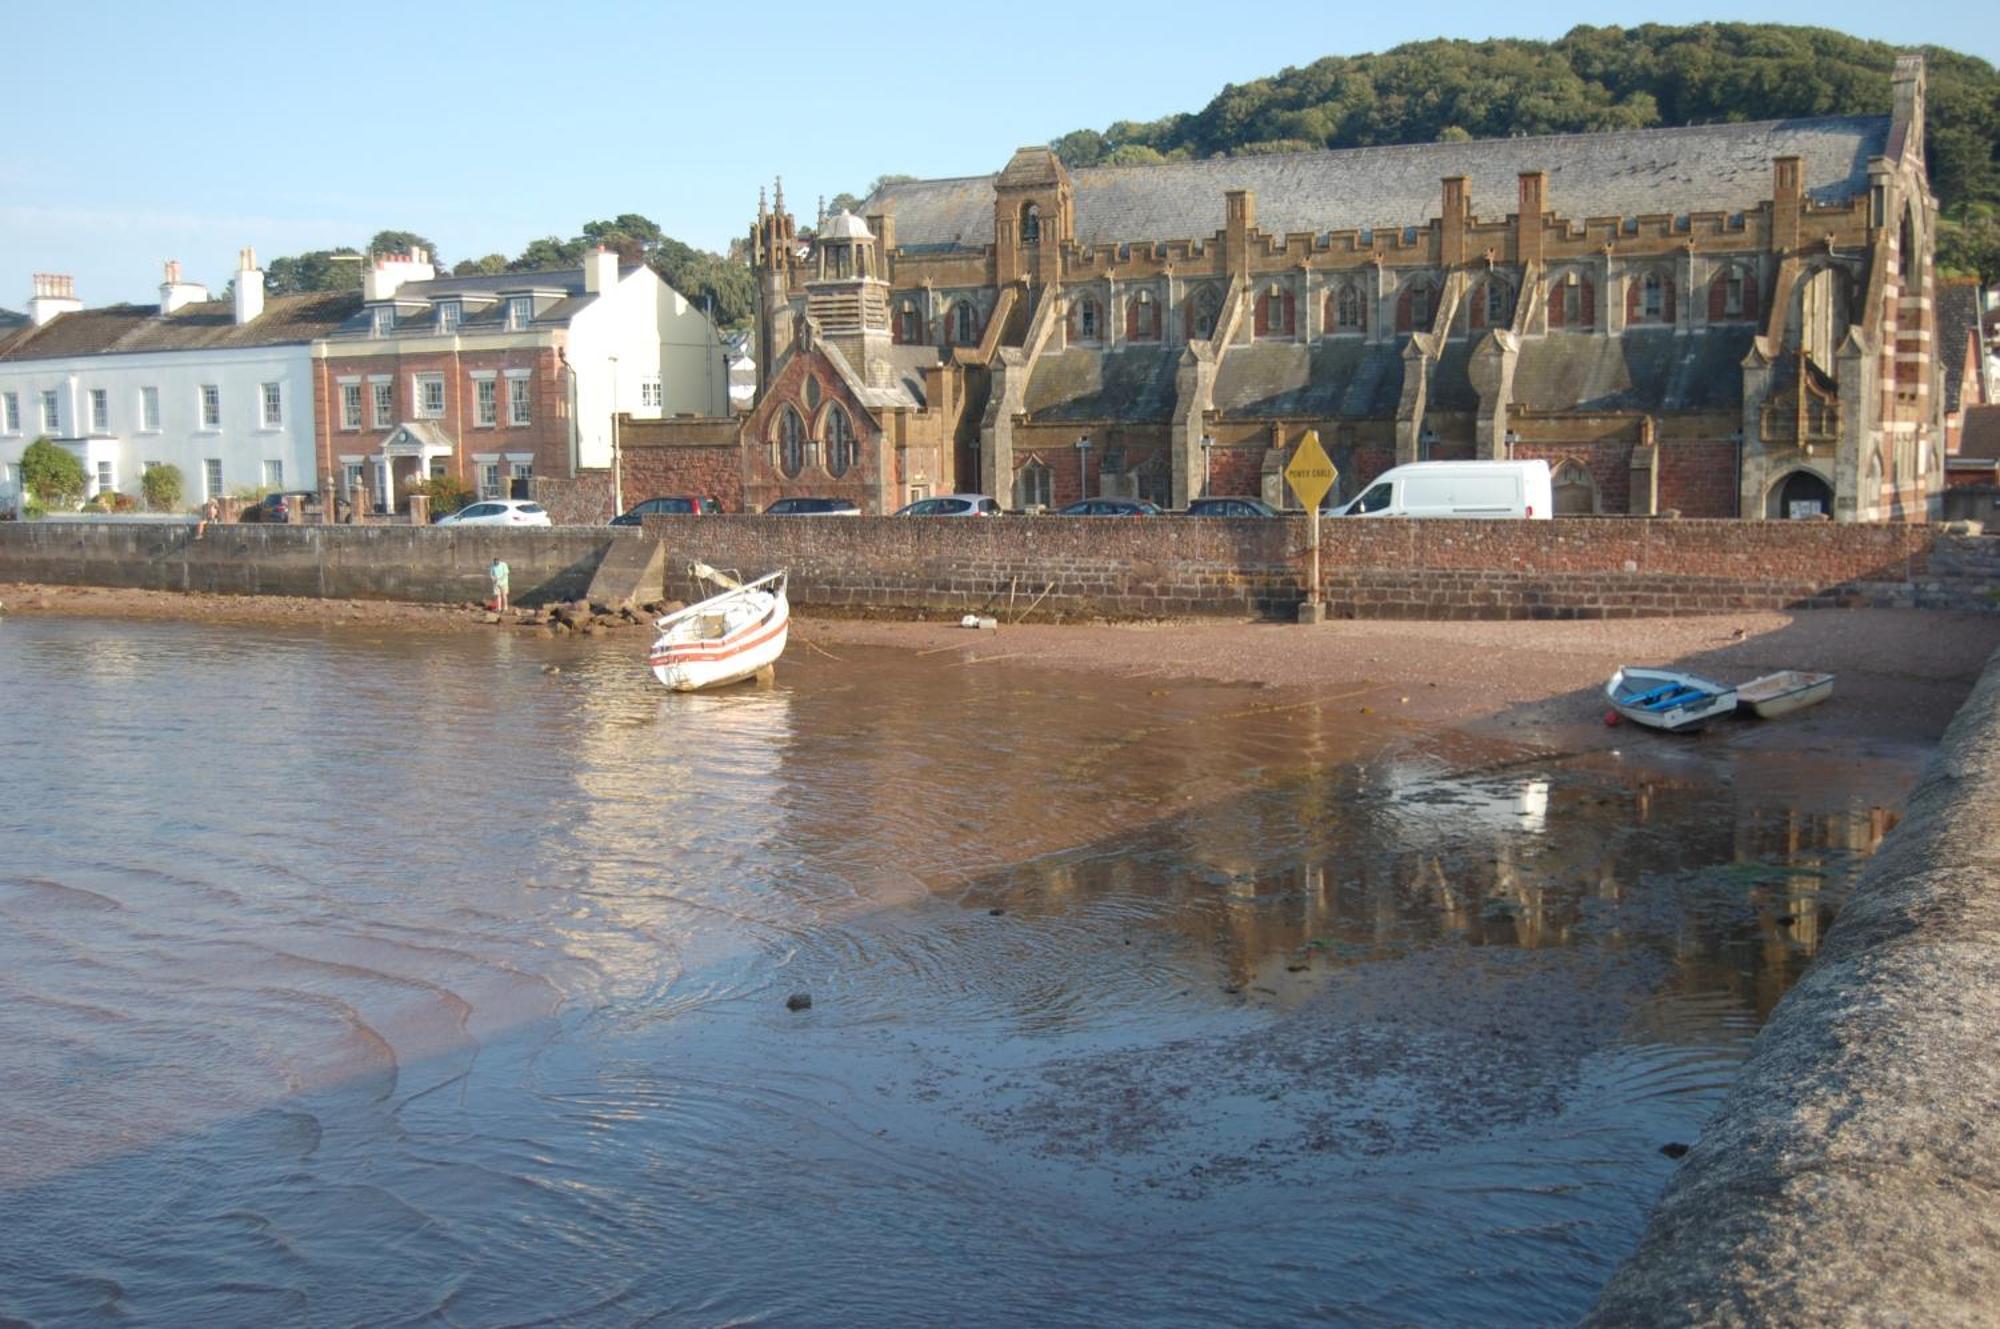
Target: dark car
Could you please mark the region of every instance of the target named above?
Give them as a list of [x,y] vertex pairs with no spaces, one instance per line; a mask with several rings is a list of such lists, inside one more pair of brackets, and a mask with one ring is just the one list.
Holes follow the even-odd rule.
[[1277,515],[1276,509],[1258,499],[1240,496],[1212,496],[1189,500],[1185,515],[1211,517],[1268,517]]
[[822,497],[789,497],[778,499],[765,509],[766,515],[811,516],[860,516],[860,506],[852,500]]
[[238,521],[250,523],[288,523],[307,514],[308,506],[316,512],[318,496],[310,491],[292,491],[267,494],[256,502],[243,508],[239,515]]
[[1113,516],[1120,517],[1161,515],[1161,509],[1151,501],[1140,499],[1102,497],[1080,500],[1059,510],[1055,515],[1062,516]]
[[682,496],[653,497],[635,505],[624,513],[611,519],[610,524],[616,526],[640,525],[644,517],[650,515],[717,515],[721,513],[719,501],[711,497]]

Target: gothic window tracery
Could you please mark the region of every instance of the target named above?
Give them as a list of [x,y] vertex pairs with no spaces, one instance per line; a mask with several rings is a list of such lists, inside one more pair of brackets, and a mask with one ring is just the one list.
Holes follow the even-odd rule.
[[1340,332],[1356,332],[1365,331],[1365,307],[1361,293],[1353,283],[1340,285],[1333,297],[1332,316],[1328,322]]
[[786,405],[780,415],[778,437],[778,461],[780,470],[788,477],[796,478],[804,468],[806,457],[806,429],[802,418],[792,406]]
[[1160,334],[1159,305],[1150,291],[1142,290],[1132,296],[1127,305],[1127,339],[1137,341],[1148,341],[1157,340]]
[[829,473],[836,478],[843,476],[851,467],[856,457],[856,438],[850,421],[844,410],[837,404],[829,409],[824,426],[826,467]]

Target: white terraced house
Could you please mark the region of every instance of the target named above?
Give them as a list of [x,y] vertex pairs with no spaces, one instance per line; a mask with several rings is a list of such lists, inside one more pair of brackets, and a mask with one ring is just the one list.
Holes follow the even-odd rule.
[[20,460],[25,446],[44,435],[74,453],[84,465],[89,497],[107,490],[138,495],[144,469],[167,462],[183,472],[183,502],[190,507],[238,489],[316,489],[312,342],[333,331],[360,308],[360,291],[266,298],[253,253],[243,250],[230,299],[212,299],[204,286],[182,280],[177,263],[168,262],[158,304],[83,308],[68,276],[37,274],[26,325],[0,333],[0,512],[21,505]]

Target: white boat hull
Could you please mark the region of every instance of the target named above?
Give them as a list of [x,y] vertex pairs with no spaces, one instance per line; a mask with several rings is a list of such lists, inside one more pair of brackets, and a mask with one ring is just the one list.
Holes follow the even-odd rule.
[[1618,714],[1631,722],[1669,732],[1689,733],[1700,729],[1710,719],[1736,710],[1737,690],[1699,676],[1675,671],[1624,667],[1615,673],[1605,687],[1607,698]]
[[720,595],[660,620],[661,634],[649,653],[649,664],[656,679],[672,691],[687,692],[729,685],[754,677],[777,661],[788,641],[789,607],[781,573],[773,590],[750,587]]
[[1832,694],[1834,675],[1796,671],[1785,671],[1756,679],[1739,686],[1737,693],[1740,705],[1752,711],[1760,718],[1776,718],[1821,702]]

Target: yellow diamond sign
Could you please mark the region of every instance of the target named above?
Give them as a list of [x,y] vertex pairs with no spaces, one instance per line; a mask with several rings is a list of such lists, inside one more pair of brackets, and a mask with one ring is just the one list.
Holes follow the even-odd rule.
[[1338,478],[1337,468],[1322,447],[1316,431],[1307,430],[1284,474],[1292,490],[1304,508],[1313,512]]

